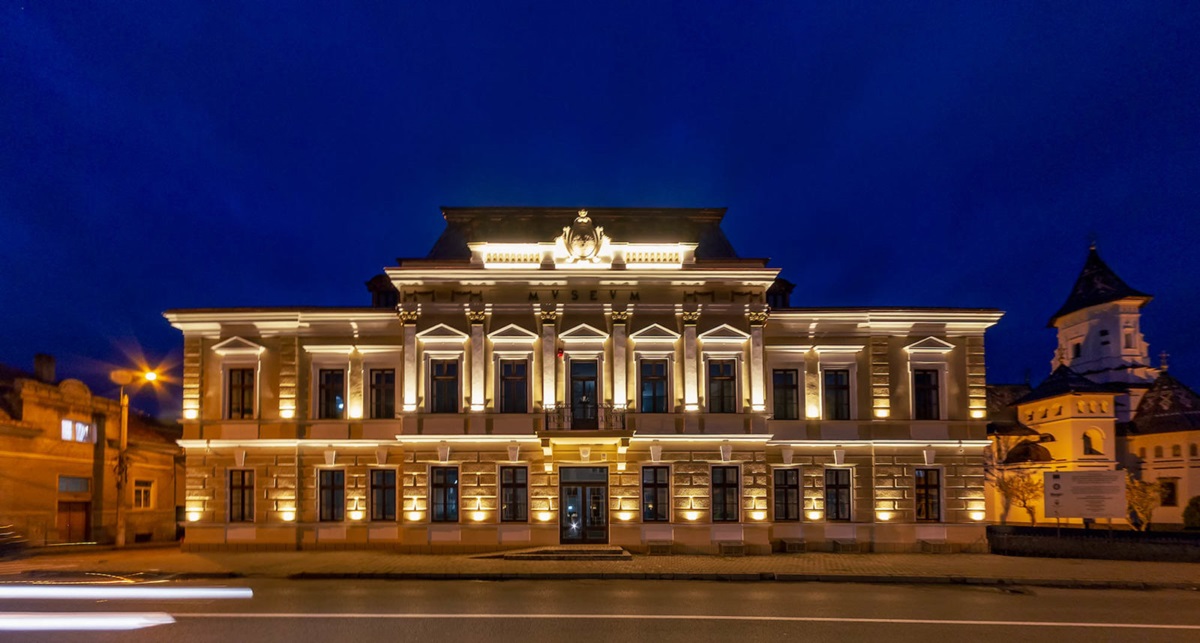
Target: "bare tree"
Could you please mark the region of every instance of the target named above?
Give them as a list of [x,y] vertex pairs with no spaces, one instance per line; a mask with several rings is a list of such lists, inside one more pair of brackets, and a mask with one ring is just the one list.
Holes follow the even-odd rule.
[[1127,473],[1126,480],[1126,490],[1128,507],[1130,512],[1136,520],[1130,521],[1138,531],[1145,531],[1149,529],[1153,512],[1162,504],[1162,487],[1157,481],[1153,482],[1142,481],[1134,477],[1133,473]]
[[1037,473],[1024,470],[1007,471],[1005,485],[1012,503],[1025,510],[1029,517],[1031,525],[1036,526],[1036,517],[1037,503],[1043,499],[1043,480]]
[[1012,448],[1027,440],[1023,437],[1003,436],[993,436],[991,447],[985,450],[984,470],[986,482],[996,490],[1001,499],[1000,525],[1006,525],[1009,511],[1015,505],[1025,510],[1030,517],[1031,524],[1036,524],[1036,503],[1042,499],[1043,485],[1040,477],[1026,470],[1005,463]]

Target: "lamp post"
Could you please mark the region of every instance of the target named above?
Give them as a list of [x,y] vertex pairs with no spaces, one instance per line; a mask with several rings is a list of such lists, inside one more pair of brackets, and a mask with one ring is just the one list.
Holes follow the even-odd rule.
[[152,382],[157,379],[157,374],[153,371],[138,372],[120,369],[110,372],[110,380],[119,386],[120,420],[119,447],[115,472],[116,478],[117,502],[115,547],[124,547],[126,543],[126,496],[125,489],[128,473],[127,449],[128,441],[128,410],[129,400],[124,388],[140,379],[144,381]]

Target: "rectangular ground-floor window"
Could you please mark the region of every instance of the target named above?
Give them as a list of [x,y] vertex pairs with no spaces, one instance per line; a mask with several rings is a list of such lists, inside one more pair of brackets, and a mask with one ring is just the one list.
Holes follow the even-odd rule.
[[149,480],[135,480],[133,486],[133,509],[153,509],[153,481]]
[[457,467],[431,467],[430,474],[430,493],[431,521],[436,522],[457,522],[459,518],[459,480]]
[[851,470],[847,468],[831,468],[825,470],[824,478],[825,486],[825,509],[826,519],[830,521],[851,521]]
[[774,500],[775,512],[774,517],[776,521],[800,521],[800,492],[799,469],[775,469],[774,474]]
[[229,522],[252,522],[254,518],[254,470],[231,470],[228,472],[229,478]]
[[319,473],[318,485],[319,489],[319,520],[325,522],[335,522],[344,520],[345,498],[345,471],[338,469],[321,469]]
[[500,469],[501,522],[528,522],[528,471],[526,466],[505,466]]
[[670,466],[647,466],[642,468],[642,506],[644,522],[667,522],[670,518]]
[[712,522],[736,522],[740,521],[739,502],[740,489],[739,484],[739,468],[735,466],[714,466],[711,473],[712,505]]
[[397,472],[393,469],[373,469],[370,473],[370,495],[371,521],[394,521],[396,517],[396,498]]
[[941,470],[934,468],[924,469],[919,467],[915,472],[915,486],[916,520],[921,521],[929,521],[936,522],[941,520]]

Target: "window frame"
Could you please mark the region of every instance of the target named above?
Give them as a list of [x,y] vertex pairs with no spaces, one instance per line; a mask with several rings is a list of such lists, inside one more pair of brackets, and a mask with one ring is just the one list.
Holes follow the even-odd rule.
[[[498,475],[499,511],[501,523],[529,523],[529,467],[525,465],[500,465]],[[508,507],[508,494],[510,491],[514,493],[515,507],[511,512]],[[504,480],[506,472],[514,472],[513,480],[509,481]],[[519,472],[524,474],[524,480],[517,480],[515,474]]]
[[228,523],[255,523],[255,501],[257,478],[254,468],[231,468],[227,470],[228,504],[227,511]]
[[[393,366],[363,365],[367,383],[367,403],[369,411],[367,419],[395,419],[397,406],[396,405],[397,396],[396,385],[398,380],[397,375],[397,369]],[[391,380],[389,385],[385,380],[382,384],[376,381],[377,374],[385,374],[391,372]],[[390,400],[390,413],[387,411]]]
[[345,486],[346,472],[344,468],[318,468],[317,473],[317,479],[318,495],[317,499],[318,517],[318,522],[328,523],[333,522],[344,522],[346,517],[346,501]]
[[[233,363],[224,365],[224,419],[231,420],[252,420],[257,419],[258,370],[257,365],[250,365]],[[235,385],[238,390],[237,403],[240,408],[240,413],[235,414]],[[240,383],[235,384],[235,373],[239,374]],[[248,400],[248,409],[246,404]]]
[[1179,495],[1178,491],[1180,478],[1176,477],[1161,477],[1156,480],[1159,486],[1160,494],[1160,507],[1166,507],[1175,508],[1179,507]]
[[63,442],[71,442],[85,444],[94,444],[97,438],[97,431],[95,423],[76,420],[63,417],[60,422],[60,436]]
[[[771,387],[772,419],[790,421],[801,419],[801,399],[804,386],[803,370],[797,366],[777,368],[771,368]],[[792,393],[790,407],[790,413],[786,413],[781,417],[779,411],[781,404],[787,405],[789,401],[780,399],[781,388],[785,393],[784,398],[788,392]],[[778,375],[791,373],[794,378],[790,385],[780,386],[777,381]]]
[[[942,467],[923,466],[914,468],[913,478],[914,498],[914,520],[918,522],[943,522],[942,516],[944,508],[943,496],[944,472]],[[933,483],[929,483],[928,478],[929,473],[935,474],[936,479]],[[925,480],[922,482],[920,472],[925,472]],[[929,517],[929,511],[932,507],[934,511],[933,517]]]
[[[313,384],[315,412],[314,416],[317,421],[334,421],[345,420],[348,415],[347,387],[348,383],[348,368],[343,365],[336,366],[319,364],[314,364],[314,380]],[[336,399],[340,396],[332,395],[332,400],[327,400],[326,396],[334,392],[333,387],[326,388],[324,381],[324,373],[341,372],[341,390],[340,397],[343,407],[334,414],[327,407],[327,402],[333,402],[336,408]]]
[[[373,467],[368,470],[368,490],[369,520],[373,522],[395,522],[398,517],[398,502],[400,495],[398,470],[394,467]],[[390,474],[391,480],[390,484],[381,484],[377,479],[377,475],[386,476]],[[387,495],[390,490],[390,503]],[[383,494],[382,502],[379,495]]]
[[[739,355],[712,355],[706,354],[704,362],[705,385],[705,402],[706,412],[712,414],[736,414],[741,412],[740,377],[741,372]],[[728,397],[731,406],[727,410],[723,404],[719,405],[714,404],[715,400],[713,393],[714,385],[713,368],[715,364],[723,364],[728,362],[732,367],[732,373],[728,376],[720,376],[719,382],[727,382],[731,390]],[[727,398],[723,394],[722,399]]]
[[[461,499],[460,495],[461,479],[458,465],[436,465],[429,468],[429,509],[430,523],[459,523],[461,514]],[[438,473],[454,472],[454,479],[452,483],[438,480]],[[450,516],[448,506],[452,503],[448,496],[452,492],[453,515]],[[443,510],[440,516],[438,510],[439,504]],[[439,490],[443,494],[439,500]]]
[[[710,491],[711,519],[713,523],[736,523],[741,522],[741,511],[742,505],[741,492],[742,474],[740,465],[713,465],[710,470]],[[717,471],[722,471],[724,480],[718,485],[717,478]],[[732,493],[733,508],[731,516],[729,512],[730,493]],[[723,501],[721,504],[722,508],[718,514],[718,494]],[[731,471],[735,477],[733,482],[728,481],[728,475]]]
[[[505,414],[529,414],[531,409],[531,364],[527,356],[512,358],[500,356],[496,361],[497,401],[495,407],[497,412]],[[521,395],[510,395],[506,385],[511,382],[520,382],[523,389]],[[513,367],[519,365],[524,371],[520,377],[505,374],[506,367]],[[519,408],[510,408],[510,402],[519,399],[520,404]]]
[[[854,471],[852,467],[838,466],[828,466],[824,468],[823,480],[824,515],[827,522],[852,522],[854,517]],[[845,511],[831,512],[831,505],[843,509],[843,504],[840,500],[830,503],[831,491],[845,489],[846,494]],[[844,485],[839,482],[834,485],[830,484],[831,473],[839,477],[843,472],[846,476],[847,480]]]
[[155,486],[155,481],[150,479],[134,479],[131,488],[132,496],[131,501],[131,505],[134,510],[153,510],[155,506],[154,490]]
[[[637,412],[642,413],[665,414],[672,412],[673,395],[672,388],[672,361],[667,355],[644,355],[638,357],[636,361],[637,375]],[[646,408],[645,402],[647,381],[654,383],[661,382],[663,389],[661,411],[657,408]],[[662,376],[653,375],[648,379],[645,371],[646,365],[656,365],[662,364],[664,371]],[[651,399],[655,401],[658,397],[652,394]]]
[[[854,378],[852,369],[846,365],[831,366],[821,369],[821,407],[822,419],[833,421],[849,421],[854,419]],[[838,414],[831,413],[831,395],[829,379],[831,373],[845,373],[846,379],[844,387],[845,394],[844,417],[837,417]],[[835,389],[840,392],[843,388],[840,384]]]
[[[672,510],[671,494],[672,478],[671,466],[667,464],[651,464],[642,466],[639,478],[642,523],[670,523]],[[647,495],[651,493],[655,494],[655,503],[654,514],[648,517]],[[646,476],[647,470],[654,470],[654,480],[647,483]],[[665,481],[658,481],[658,472],[664,472]],[[662,494],[661,499],[657,494]]]
[[[426,408],[427,413],[444,415],[461,413],[463,401],[463,361],[461,355],[453,356],[437,356],[429,355],[426,360],[427,403]],[[449,400],[443,400],[439,392],[439,383],[453,382],[452,391],[448,391]],[[455,372],[453,376],[439,375],[435,371],[439,365],[447,366],[453,364]]]
[[[772,493],[773,519],[777,522],[799,522],[803,514],[803,477],[800,467],[778,467],[772,471]],[[785,478],[790,474],[795,476],[795,483],[790,482]],[[780,473],[784,474],[785,479],[783,484],[780,484]],[[780,498],[780,489],[785,492],[784,497]],[[794,491],[795,495],[793,500],[788,494]],[[780,514],[781,505],[784,509],[783,515]],[[791,510],[794,509],[794,517]]]
[[[940,421],[946,417],[945,413],[943,395],[945,387],[945,369],[922,364],[912,367],[910,377],[910,395],[912,402],[911,412],[913,421]],[[926,416],[918,411],[922,408],[918,392],[933,390],[932,402],[933,406],[933,414]],[[926,385],[918,386],[917,379],[919,374],[932,374],[934,378],[934,383],[932,387]]]

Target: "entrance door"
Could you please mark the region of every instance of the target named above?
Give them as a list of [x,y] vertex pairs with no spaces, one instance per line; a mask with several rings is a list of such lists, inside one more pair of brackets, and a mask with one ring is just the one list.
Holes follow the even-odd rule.
[[598,429],[598,411],[597,390],[598,362],[594,360],[571,360],[570,364],[571,412],[571,429]]
[[57,523],[58,537],[61,542],[84,542],[88,540],[89,526],[90,502],[64,502],[60,501],[58,504]]
[[561,544],[592,544],[608,542],[607,507],[607,467],[561,467],[560,472],[560,522]]

